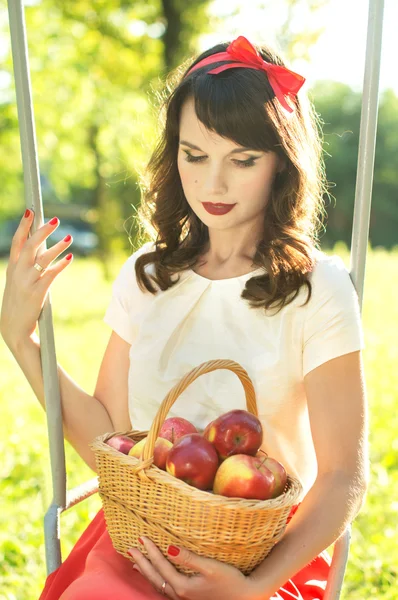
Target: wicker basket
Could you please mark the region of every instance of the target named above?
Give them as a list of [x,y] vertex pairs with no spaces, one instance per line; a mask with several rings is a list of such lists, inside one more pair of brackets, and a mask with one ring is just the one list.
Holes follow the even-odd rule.
[[[246,397],[247,410],[258,417],[254,387],[245,369],[232,360],[210,360],[200,365],[187,374],[172,388],[163,401],[149,431],[135,431],[121,432],[137,442],[148,435],[141,459],[122,454],[105,443],[116,433],[98,436],[91,445],[95,455],[98,470],[99,490],[108,531],[115,549],[129,559],[133,560],[127,553],[128,548],[137,547],[145,554],[145,550],[138,542],[138,537],[144,535],[151,539],[166,557],[168,544],[184,547],[196,553],[231,564],[248,575],[267,555],[283,534],[291,508],[295,505],[302,490],[300,482],[289,475],[284,493],[277,498],[263,501],[226,497],[199,490],[172,476],[153,464],[153,449],[161,427],[171,407],[182,392],[198,377],[218,369],[228,369],[237,375],[243,386]],[[178,566],[181,573],[192,574],[190,569]]]

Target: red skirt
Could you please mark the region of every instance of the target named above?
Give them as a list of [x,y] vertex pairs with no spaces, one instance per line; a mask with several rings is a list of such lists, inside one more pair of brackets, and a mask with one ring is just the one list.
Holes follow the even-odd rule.
[[[110,600],[114,598],[118,600],[159,600],[165,597],[155,591],[147,579],[134,569],[131,561],[120,554],[114,549],[107,531],[102,508],[84,532],[66,559],[59,568],[48,576],[39,600]],[[330,557],[326,551],[318,556],[309,564],[291,578],[270,600],[323,600],[330,564]],[[297,507],[293,508],[290,517],[292,517]]]

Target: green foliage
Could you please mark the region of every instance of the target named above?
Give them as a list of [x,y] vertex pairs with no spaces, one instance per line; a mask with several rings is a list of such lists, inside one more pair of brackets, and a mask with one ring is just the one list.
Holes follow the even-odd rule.
[[[179,57],[193,52],[197,35],[208,27],[205,11],[209,1],[154,0],[143,3],[105,0],[71,2],[58,0],[42,0],[25,7],[26,26],[28,34],[29,60],[40,169],[52,182],[56,197],[51,201],[91,207],[90,216],[99,238],[99,254],[106,270],[109,254],[120,247],[120,232],[131,228],[134,223],[126,222],[139,202],[138,177],[148,159],[155,133],[157,115],[152,104],[156,102],[155,93],[167,71],[172,68]],[[9,51],[3,69],[9,75],[10,87],[0,100],[0,171],[3,184],[0,191],[0,219],[9,218],[20,212],[23,206],[22,171],[11,55]],[[7,40],[8,26],[4,8],[0,4],[0,35]],[[47,201],[43,199],[45,218],[54,210],[47,207]]]
[[[326,24],[314,26],[314,15],[320,10],[329,4],[329,0],[285,0],[287,12],[287,16],[277,38],[282,48],[284,48],[286,57],[290,60],[295,59],[311,60],[309,51],[319,38],[326,28]],[[298,30],[294,25],[296,15],[304,16],[308,16],[303,27]]]
[[[389,292],[392,272],[396,272],[398,264],[398,249],[391,252],[378,249],[369,251],[365,283],[363,317],[366,344],[364,358],[370,413],[371,484],[364,507],[354,523],[350,557],[342,600],[362,600],[366,598],[394,600],[396,596],[395,582],[398,574],[398,556],[395,537],[398,506],[398,416],[396,410],[398,383],[396,364],[398,349],[394,325],[398,320],[398,306]],[[45,580],[44,544],[42,519],[51,497],[45,416],[22,372],[5,345],[0,342],[0,362],[3,368],[0,380],[0,398],[2,418],[0,422],[0,495],[3,501],[0,516],[0,578],[2,582],[0,600],[36,600]],[[58,361],[81,387],[90,393],[94,390],[99,367],[110,333],[109,328],[102,321],[111,293],[110,284],[104,281],[101,266],[94,260],[75,259],[74,263],[52,286],[51,295]],[[63,553],[64,559],[101,505],[96,495],[61,516]],[[92,477],[93,473],[67,444],[67,467],[69,488]],[[348,252],[342,243],[333,248],[349,264]],[[6,263],[0,262],[0,289],[4,288]],[[125,257],[119,256],[111,266],[114,277]],[[90,292],[76,295],[76,288]]]
[[[26,5],[26,13],[30,66],[40,168],[50,179],[55,189],[58,204],[90,206],[90,220],[96,224],[103,261],[116,248],[129,249],[124,231],[135,232],[134,214],[139,202],[138,180],[154,147],[157,134],[158,111],[156,94],[162,87],[167,73],[181,61],[196,53],[198,35],[217,30],[221,17],[210,20],[206,15],[210,0],[150,0],[143,2],[104,0],[88,1],[43,0]],[[312,91],[316,109],[324,121],[326,168],[334,198],[328,206],[327,231],[321,242],[330,247],[338,240],[350,242],[357,164],[361,95],[342,84],[334,82],[319,82]],[[395,156],[398,148],[398,98],[388,89],[380,98],[370,237],[373,246],[383,245],[389,248],[398,243],[398,212]],[[0,99],[0,220],[21,213],[24,205],[18,128],[11,55],[9,51],[2,67],[3,78],[8,74],[10,86],[2,91]],[[311,19],[303,32],[293,26],[296,12],[320,10],[328,0],[283,0],[286,17],[277,36],[286,57],[304,58],[323,29],[311,29]],[[8,25],[4,0],[0,5],[0,36],[8,40]],[[224,9],[223,18],[240,11],[238,3],[233,2]],[[47,211],[47,200],[43,199],[45,216],[52,217],[53,209]]]
[[[312,90],[313,100],[323,122],[324,146],[326,171],[330,187],[330,192],[334,197],[327,207],[328,211],[327,230],[322,242],[331,246],[339,240],[343,240],[349,246],[351,241],[352,218],[354,207],[361,111],[361,94],[354,92],[348,85],[327,81],[319,81]],[[380,97],[371,213],[370,220],[370,239],[373,246],[383,246],[390,248],[398,243],[398,220],[396,166],[396,150],[398,146],[398,97],[390,90],[386,90]]]

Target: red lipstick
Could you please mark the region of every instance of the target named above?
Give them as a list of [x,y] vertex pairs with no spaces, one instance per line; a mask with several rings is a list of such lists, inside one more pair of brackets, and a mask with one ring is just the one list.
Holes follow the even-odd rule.
[[207,203],[203,203],[203,206],[207,212],[213,215],[223,215],[231,211],[235,204],[225,204],[219,203],[215,204],[205,202]]

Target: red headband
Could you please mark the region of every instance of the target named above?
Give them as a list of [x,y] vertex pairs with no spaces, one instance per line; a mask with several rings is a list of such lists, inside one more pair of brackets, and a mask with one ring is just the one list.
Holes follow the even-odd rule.
[[290,95],[295,96],[305,81],[304,77],[284,67],[270,63],[264,60],[254,46],[243,36],[240,36],[228,46],[227,51],[218,53],[205,58],[191,68],[186,75],[200,68],[213,63],[225,60],[229,61],[232,59],[238,62],[230,62],[226,64],[208,71],[209,74],[218,74],[227,69],[243,67],[266,71],[269,82],[276,96],[281,104],[291,114],[293,110],[286,101],[285,96]]

